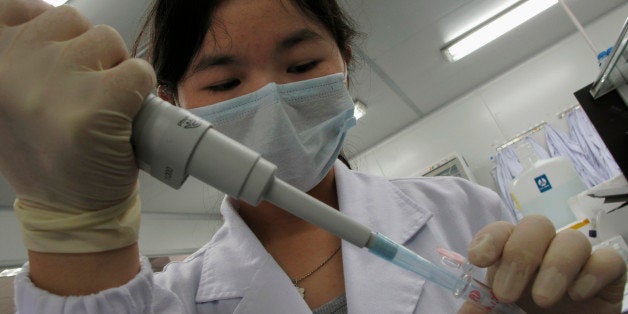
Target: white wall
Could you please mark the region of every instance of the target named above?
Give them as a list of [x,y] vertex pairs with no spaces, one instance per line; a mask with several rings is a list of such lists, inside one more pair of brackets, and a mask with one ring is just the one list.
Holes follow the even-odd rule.
[[0,267],[5,266],[16,266],[22,264],[27,258],[26,251],[23,246],[22,242],[20,225],[12,209],[8,207],[0,207]]
[[[546,50],[436,111],[394,136],[350,160],[351,165],[360,171],[393,177],[410,176],[429,166],[451,152],[458,152],[466,159],[478,183],[496,190],[490,171],[494,165],[490,158],[497,152],[494,148],[543,121],[566,131],[568,127],[566,121],[557,117],[557,113],[578,103],[572,93],[595,81],[599,71],[595,57],[580,34],[575,33]],[[614,44],[628,13],[627,3],[585,27],[587,32],[599,49],[605,49]],[[544,134],[542,130],[533,136],[540,144],[545,145]]]

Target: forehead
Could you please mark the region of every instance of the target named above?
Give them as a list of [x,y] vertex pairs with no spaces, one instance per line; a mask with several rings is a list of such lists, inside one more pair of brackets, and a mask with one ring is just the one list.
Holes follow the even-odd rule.
[[282,39],[287,35],[295,31],[307,28],[319,34],[326,39],[333,41],[331,34],[322,24],[305,14],[292,0],[229,0],[222,3],[217,7],[213,15],[213,25],[205,37],[203,50],[229,50],[238,46],[253,49],[255,45],[262,45],[258,49]]

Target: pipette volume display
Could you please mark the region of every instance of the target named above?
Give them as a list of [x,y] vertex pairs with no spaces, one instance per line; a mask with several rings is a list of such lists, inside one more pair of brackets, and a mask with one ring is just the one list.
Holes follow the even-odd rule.
[[134,121],[131,140],[139,167],[154,177],[177,190],[190,175],[232,197],[243,200],[254,206],[264,199],[360,248],[367,247],[369,251],[403,268],[411,271],[453,292],[456,296],[463,297],[485,308],[491,307],[495,313],[519,313],[515,309],[497,302],[488,287],[474,280],[467,273],[462,276],[456,275],[434,264],[415,253],[346,216],[333,208],[275,177],[276,166],[264,159],[256,152],[233,140],[212,128],[210,123],[181,108],[172,105],[153,95],[148,95]]

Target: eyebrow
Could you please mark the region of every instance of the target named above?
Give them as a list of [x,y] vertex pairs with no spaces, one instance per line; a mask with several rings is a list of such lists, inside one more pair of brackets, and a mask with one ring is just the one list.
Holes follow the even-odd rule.
[[323,40],[323,37],[318,33],[308,28],[304,28],[290,34],[278,44],[277,48],[277,52],[281,53],[287,51],[300,44],[304,42],[312,41],[316,41]]
[[[284,53],[304,42],[324,40],[322,36],[313,30],[306,28],[304,28],[292,33],[278,43],[276,50],[277,53]],[[208,54],[200,57],[199,61],[194,66],[190,72],[192,74],[204,71],[215,66],[231,65],[237,63],[236,57],[231,54],[215,54],[217,55]]]
[[203,55],[195,65],[190,73],[192,74],[204,71],[210,68],[216,66],[236,64],[236,60],[235,56],[228,54],[219,54],[217,55]]

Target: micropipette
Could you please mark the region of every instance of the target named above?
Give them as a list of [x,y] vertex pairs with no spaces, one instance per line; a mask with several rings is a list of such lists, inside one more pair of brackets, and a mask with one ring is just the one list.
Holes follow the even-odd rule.
[[412,272],[451,291],[457,296],[471,301],[481,307],[496,313],[517,313],[522,310],[515,306],[499,303],[488,287],[473,279],[468,264],[460,276],[425,259],[414,252],[342,214],[338,211],[283,181],[275,176],[276,166],[264,159],[259,154],[212,128],[210,123],[153,95],[149,95],[145,100],[133,123],[132,142],[139,167],[154,177],[177,190],[190,175],[232,197],[243,200],[252,205],[256,205],[265,200],[319,227],[360,248],[367,248],[369,252]]

